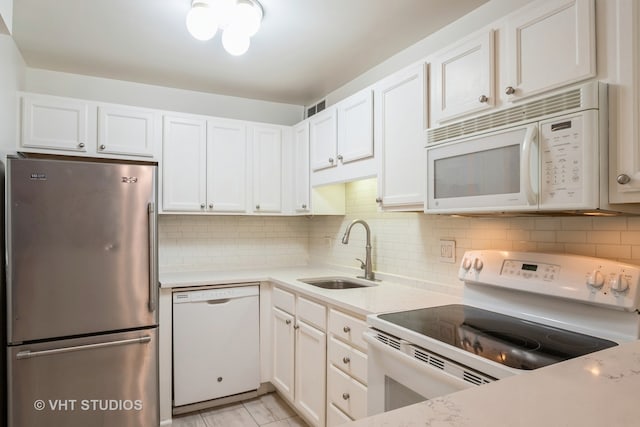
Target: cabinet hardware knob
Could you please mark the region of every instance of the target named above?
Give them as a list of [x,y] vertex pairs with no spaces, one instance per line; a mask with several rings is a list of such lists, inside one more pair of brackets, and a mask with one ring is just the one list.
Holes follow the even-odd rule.
[[329,163],[333,164],[334,163],[334,159],[332,158],[330,158],[328,159]]
[[85,146],[85,144],[81,142],[81,143],[78,144],[79,149],[80,148],[84,148]]
[[288,319],[285,321],[286,325],[290,325],[291,323],[291,321],[292,320]]
[[375,203],[382,203],[382,199],[381,197],[377,197],[375,201],[377,202]]
[[203,209],[204,209],[206,205],[204,204],[206,203],[201,203],[200,207]]
[[345,326],[344,325],[343,330],[345,333],[349,333],[351,329],[350,328],[349,326]]
[[255,207],[256,210],[259,210],[260,209],[260,205],[258,203]]
[[479,100],[480,103],[487,103],[489,99],[486,95],[481,95],[478,100]]
[[342,397],[344,400],[348,400],[350,397],[349,393],[344,393],[343,392]]
[[209,203],[208,207],[211,209],[213,208],[213,203]]
[[350,358],[345,356],[342,360],[344,364],[349,364],[350,362]]
[[306,204],[302,204],[301,208],[302,206],[302,209],[306,209],[307,207],[307,205]]
[[343,156],[339,154],[338,156],[337,154],[337,158],[339,161],[343,161]]
[[295,331],[296,330],[299,329],[300,326],[297,324],[295,325],[294,326]]
[[106,145],[103,144],[99,146],[100,150],[104,150],[106,149]]
[[218,377],[217,380],[218,382],[222,382],[223,380],[223,378],[222,377]]
[[616,180],[618,183],[622,185],[627,184],[631,181],[631,178],[626,174],[621,174],[617,176]]
[[510,86],[509,86],[505,88],[505,94],[508,95],[513,95],[516,91],[514,87]]

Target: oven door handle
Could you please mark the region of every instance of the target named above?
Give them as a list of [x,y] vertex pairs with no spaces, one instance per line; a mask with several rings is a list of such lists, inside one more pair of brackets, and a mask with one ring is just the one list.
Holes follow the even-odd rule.
[[[454,376],[441,369],[436,368],[424,362],[418,360],[405,353],[401,350],[397,350],[379,341],[376,337],[375,332],[370,331],[366,331],[362,334],[364,339],[369,345],[369,354],[371,354],[372,350],[379,351],[425,374],[432,375],[436,374],[443,376],[440,381],[444,381],[457,390],[462,390],[476,386],[475,385]],[[410,343],[404,340],[400,340],[402,345],[410,345]]]

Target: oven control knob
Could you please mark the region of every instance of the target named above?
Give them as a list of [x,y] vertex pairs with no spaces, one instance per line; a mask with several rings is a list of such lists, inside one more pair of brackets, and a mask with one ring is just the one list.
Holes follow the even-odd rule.
[[473,264],[473,268],[478,272],[480,272],[483,268],[483,261],[479,258],[475,258]]
[[612,291],[620,293],[627,291],[629,288],[629,283],[628,279],[621,274],[613,276],[609,279],[609,284]]
[[461,265],[463,270],[467,271],[471,268],[472,264],[472,260],[469,258],[464,258]]
[[602,273],[598,270],[596,269],[591,272],[587,277],[587,285],[594,289],[599,289],[603,287],[604,283],[604,277]]

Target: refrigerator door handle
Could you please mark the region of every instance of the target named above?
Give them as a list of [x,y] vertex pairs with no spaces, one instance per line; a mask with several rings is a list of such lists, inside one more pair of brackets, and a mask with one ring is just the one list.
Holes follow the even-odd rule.
[[71,352],[103,348],[108,347],[132,344],[145,344],[150,342],[152,338],[148,335],[137,338],[121,340],[92,344],[60,348],[55,349],[38,351],[32,352],[28,350],[18,352],[16,355],[16,359],[27,359],[37,357],[53,355]]
[[150,259],[149,266],[150,270],[149,279],[149,301],[148,308],[150,312],[154,312],[157,307],[157,297],[159,284],[158,284],[157,243],[157,215],[155,209],[155,203],[151,202],[148,205],[149,242],[149,255]]

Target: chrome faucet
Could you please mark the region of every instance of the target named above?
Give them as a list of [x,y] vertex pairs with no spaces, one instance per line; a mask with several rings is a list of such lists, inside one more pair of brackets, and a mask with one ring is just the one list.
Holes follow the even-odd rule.
[[366,234],[366,247],[365,245],[366,252],[365,259],[364,263],[361,259],[357,258],[355,259],[361,262],[361,267],[364,271],[364,276],[358,276],[370,280],[375,280],[375,276],[372,268],[371,253],[370,227],[365,221],[360,219],[356,219],[350,223],[346,230],[342,238],[342,243],[347,245],[349,241],[349,237],[352,227],[356,224],[361,224],[365,228]]

